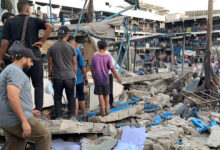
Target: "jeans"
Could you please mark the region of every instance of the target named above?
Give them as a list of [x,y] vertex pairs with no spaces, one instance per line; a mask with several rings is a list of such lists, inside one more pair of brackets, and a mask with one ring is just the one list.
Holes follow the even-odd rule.
[[24,150],[26,145],[26,140],[30,141],[34,143],[36,147],[36,150],[50,150],[51,142],[51,135],[49,131],[41,124],[39,120],[38,121],[35,117],[31,117],[33,118],[28,119],[28,121],[31,127],[31,136],[26,139],[25,140],[22,136],[23,131],[21,123],[17,125],[12,127],[3,128],[6,140],[6,148],[8,148],[8,150]]
[[53,79],[54,96],[54,104],[56,117],[61,117],[63,116],[62,111],[62,99],[63,91],[65,88],[65,92],[67,97],[68,103],[69,117],[74,116],[75,105],[74,90],[75,83],[75,79],[69,79],[65,80],[57,79]]

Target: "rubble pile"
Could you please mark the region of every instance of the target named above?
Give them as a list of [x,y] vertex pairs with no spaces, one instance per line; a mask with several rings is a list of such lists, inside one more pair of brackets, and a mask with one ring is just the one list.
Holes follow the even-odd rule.
[[[53,134],[73,134],[78,135],[82,134],[81,140],[77,141],[72,145],[80,147],[83,150],[111,150],[132,149],[157,150],[199,150],[220,149],[220,114],[217,108],[211,106],[214,104],[209,104],[201,106],[195,104],[182,95],[182,89],[188,85],[188,80],[192,78],[193,72],[188,71],[182,75],[176,76],[172,73],[160,73],[156,75],[147,75],[139,76],[132,74],[128,74],[127,77],[123,78],[122,84],[124,85],[125,89],[118,98],[114,102],[116,108],[111,109],[110,114],[106,116],[100,116],[98,110],[89,113],[88,122],[68,120],[41,120],[44,126]],[[142,144],[135,143],[136,138],[140,141],[144,137]],[[129,130],[127,134],[126,134],[125,130]],[[129,136],[130,132],[135,132],[130,135]],[[127,141],[123,138],[127,137]],[[129,139],[133,139],[132,143]],[[57,141],[53,141],[56,145]],[[63,140],[57,140],[60,142]]]

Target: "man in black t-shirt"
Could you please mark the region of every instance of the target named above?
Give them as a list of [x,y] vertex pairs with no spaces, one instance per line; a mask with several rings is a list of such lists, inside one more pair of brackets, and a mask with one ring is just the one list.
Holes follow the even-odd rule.
[[[9,41],[21,40],[21,38],[23,27],[24,21],[26,16],[31,14],[31,9],[29,3],[26,1],[19,1],[17,5],[18,10],[19,14],[13,18],[8,20],[5,24],[4,26],[2,39],[2,44],[0,50],[0,65],[3,64],[3,57],[5,54],[9,44]],[[41,53],[39,49],[40,48],[41,48],[46,41],[50,34],[53,28],[51,24],[42,20],[38,18],[35,18],[29,17],[27,25],[26,33],[25,38],[25,45],[26,47],[31,49],[35,55],[36,57],[41,58]],[[43,67],[42,60],[39,61],[35,62],[34,63],[34,64],[28,72],[27,74],[31,77],[32,83],[35,90],[35,109],[42,111],[43,103]],[[39,37],[38,37],[40,28],[45,30],[45,33],[43,37],[39,42]]]

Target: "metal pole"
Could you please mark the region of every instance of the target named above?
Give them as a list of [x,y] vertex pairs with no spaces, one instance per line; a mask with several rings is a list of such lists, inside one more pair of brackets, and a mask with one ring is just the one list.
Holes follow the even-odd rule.
[[117,16],[126,11],[135,7],[137,6],[134,5],[132,5],[127,8],[119,12],[114,14],[114,15],[108,17],[100,21],[101,22],[105,22],[103,21],[111,19],[116,16]]
[[51,0],[49,1],[50,3],[50,22],[52,25],[52,7]]
[[137,41],[135,41],[135,50],[134,59],[134,63],[133,72],[135,72],[136,60],[137,47]]
[[183,35],[183,43],[182,56],[182,75],[184,71],[184,63],[185,59],[184,58],[185,44],[185,35]]
[[123,58],[120,69],[119,70],[119,74],[120,76],[121,72],[125,59],[129,48],[130,40],[132,32],[133,31],[130,31],[127,43],[125,53],[123,57]]
[[174,57],[173,53],[173,49],[172,38],[170,38],[170,42],[171,54],[171,71],[173,71],[173,66],[174,60],[173,56]]
[[124,44],[124,40],[126,35],[127,28],[125,26],[124,31],[124,32],[122,40],[120,46],[118,55],[116,60],[114,68],[115,66],[115,69],[118,62],[121,52],[123,44]]
[[[127,60],[127,62],[126,65],[127,63],[126,70],[129,71],[130,71],[130,53],[129,46],[130,48],[130,43],[127,43],[126,48],[128,44]],[[129,35],[128,37],[128,32],[127,30],[127,34],[126,38],[127,36],[126,41],[128,41]],[[130,30],[130,32],[131,32],[131,31]]]
[[80,15],[80,17],[78,21],[78,23],[76,29],[74,33],[74,39],[76,37],[78,29],[79,29],[79,26],[81,22],[85,9],[86,5],[88,0],[85,0],[85,1],[82,11]]

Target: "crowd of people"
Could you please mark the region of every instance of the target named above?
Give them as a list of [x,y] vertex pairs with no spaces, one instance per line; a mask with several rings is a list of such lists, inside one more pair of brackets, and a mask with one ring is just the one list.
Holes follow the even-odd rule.
[[[8,12],[1,17],[4,24],[1,42],[0,53],[0,126],[4,131],[6,139],[6,147],[10,150],[24,150],[27,140],[35,143],[37,150],[49,150],[51,142],[51,135],[41,123],[36,118],[45,118],[42,113],[43,109],[43,64],[40,49],[45,43],[54,27],[49,23],[40,19],[40,12],[36,18],[30,17],[31,11],[30,4],[26,1],[19,1],[17,5],[19,14],[16,16]],[[61,26],[58,30],[58,36],[59,40],[48,49],[48,79],[53,83],[54,95],[54,110],[56,119],[63,119],[62,102],[63,90],[65,90],[68,102],[68,119],[73,120],[77,120],[80,106],[83,118],[86,119],[86,99],[84,93],[84,85],[88,84],[88,80],[86,66],[82,55],[80,51],[77,47],[77,41],[74,37],[70,36],[70,32],[68,26]],[[100,108],[100,112],[102,116],[110,114],[109,103],[111,109],[113,106],[113,77],[110,72],[114,74],[120,84],[121,80],[113,66],[111,57],[106,49],[107,45],[105,41],[99,41],[97,44],[99,51],[93,55],[90,67],[95,86],[94,93],[99,96]],[[32,100],[30,78],[34,89],[34,99],[35,107],[33,110],[33,104]],[[45,30],[44,36],[39,40],[38,34],[41,29]],[[110,94],[110,103],[109,101]]]

